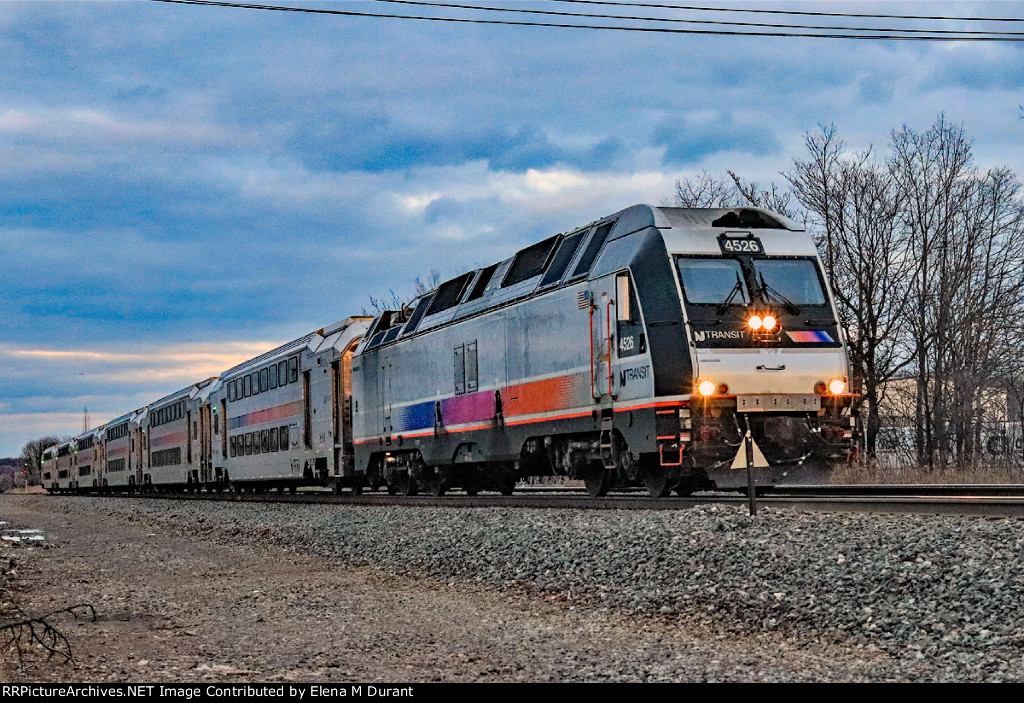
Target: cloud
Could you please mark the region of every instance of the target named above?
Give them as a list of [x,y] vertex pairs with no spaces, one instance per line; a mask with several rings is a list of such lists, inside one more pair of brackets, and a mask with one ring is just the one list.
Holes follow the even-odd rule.
[[774,131],[756,114],[741,122],[732,115],[713,112],[709,114],[682,115],[666,118],[655,129],[652,136],[652,144],[664,147],[666,163],[681,165],[694,165],[709,155],[719,152],[729,152],[759,156],[778,151],[779,143]]

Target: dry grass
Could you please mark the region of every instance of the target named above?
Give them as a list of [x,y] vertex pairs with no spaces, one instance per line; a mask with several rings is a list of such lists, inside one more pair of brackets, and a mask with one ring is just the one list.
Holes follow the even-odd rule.
[[832,484],[1024,484],[1024,468],[981,464],[965,468],[953,467],[930,470],[915,466],[881,466],[877,464],[857,463],[845,465],[835,470],[831,478]]

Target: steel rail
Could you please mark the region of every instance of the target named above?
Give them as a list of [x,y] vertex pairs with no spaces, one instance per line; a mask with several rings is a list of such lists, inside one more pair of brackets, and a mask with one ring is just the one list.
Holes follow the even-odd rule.
[[[322,492],[270,493],[154,493],[138,497],[153,500],[200,500],[204,501],[347,506],[396,506],[428,508],[509,508],[611,510],[678,510],[713,504],[744,504],[747,500],[745,494],[703,493],[685,497],[654,498],[635,494],[623,494],[594,498],[581,493],[555,492],[543,489],[506,496],[495,495],[393,496],[385,493],[341,494]],[[953,495],[928,495],[922,490],[930,486],[901,486],[906,490],[917,488],[917,494],[890,495],[782,495],[783,489],[757,499],[760,506],[819,512],[1019,518],[1024,518],[1024,490],[1014,494],[984,495],[978,491]],[[985,486],[994,490],[1013,487]],[[113,494],[122,497],[136,497],[130,494]],[[966,487],[942,486],[947,490]],[[830,489],[838,487],[824,486],[813,488]]]

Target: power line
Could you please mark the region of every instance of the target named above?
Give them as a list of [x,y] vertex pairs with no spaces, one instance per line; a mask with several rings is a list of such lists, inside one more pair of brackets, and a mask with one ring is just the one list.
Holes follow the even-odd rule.
[[[340,10],[227,2],[222,0],[150,0],[164,3],[302,13],[373,18],[380,18],[472,24],[577,29],[668,34],[801,38],[950,42],[954,41],[973,42],[1024,42],[1024,37],[1012,35],[956,36],[873,34],[828,34],[804,32],[766,32],[681,28],[572,24],[549,22],[531,22],[508,20],[441,17],[360,12]],[[840,31],[857,31],[839,27]],[[886,31],[867,29],[863,31]]]
[[986,18],[955,16],[933,16],[859,13],[842,13],[811,11],[779,10],[756,9],[750,8],[720,8],[701,6],[693,6],[647,3],[639,2],[625,2],[614,0],[549,0],[553,2],[614,6],[642,7],[649,8],[715,12],[753,13],[783,15],[816,16],[856,18],[899,19],[955,21],[978,22],[1024,22],[1024,18]]
[[867,32],[894,32],[928,34],[1003,36],[1017,36],[1024,37],[1024,33],[995,31],[973,30],[861,27],[854,27],[746,22],[722,20],[705,20],[681,18],[665,18],[608,14],[565,12],[547,10],[471,5],[436,2],[428,2],[424,0],[376,0],[384,3],[472,10],[507,13],[515,13],[600,19],[609,19],[675,23],[784,29],[829,30]]

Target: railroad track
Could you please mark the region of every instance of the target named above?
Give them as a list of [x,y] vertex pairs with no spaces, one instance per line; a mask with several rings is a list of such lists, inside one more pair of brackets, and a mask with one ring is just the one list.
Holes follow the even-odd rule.
[[[757,498],[758,507],[798,509],[810,511],[1024,518],[1024,485],[830,485],[826,486],[780,486]],[[547,508],[598,510],[678,510],[712,504],[747,504],[747,496],[737,493],[700,492],[687,497],[651,498],[639,491],[628,491],[594,499],[581,490],[560,487],[545,488],[520,488],[513,496],[486,495],[467,496],[459,493],[442,496],[392,496],[385,493],[343,494],[308,490],[295,493],[224,493],[150,494],[145,499],[183,499],[228,502],[254,502],[304,504],[480,508],[493,507],[542,509]]]

